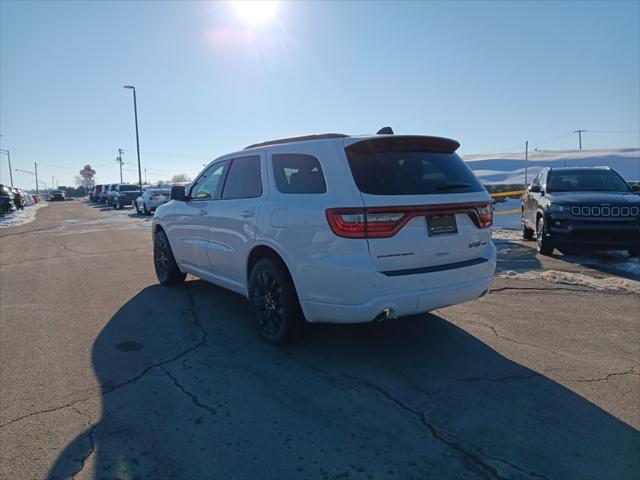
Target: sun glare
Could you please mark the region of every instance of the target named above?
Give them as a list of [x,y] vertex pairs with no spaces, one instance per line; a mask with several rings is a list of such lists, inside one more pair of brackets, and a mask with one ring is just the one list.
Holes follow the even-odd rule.
[[232,4],[235,11],[239,18],[251,25],[255,25],[267,23],[275,14],[277,7],[277,1],[259,0],[235,0]]

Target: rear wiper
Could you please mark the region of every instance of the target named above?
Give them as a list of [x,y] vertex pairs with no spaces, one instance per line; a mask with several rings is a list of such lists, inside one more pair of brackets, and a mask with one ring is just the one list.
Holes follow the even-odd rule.
[[452,183],[448,184],[442,185],[436,187],[436,190],[440,191],[453,189],[466,188],[470,187],[470,184],[466,183]]

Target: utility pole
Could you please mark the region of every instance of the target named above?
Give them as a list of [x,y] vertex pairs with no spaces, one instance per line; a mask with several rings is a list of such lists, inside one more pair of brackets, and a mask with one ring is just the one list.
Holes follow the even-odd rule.
[[120,171],[120,183],[123,183],[122,171],[122,167],[123,163],[122,154],[124,153],[123,149],[119,148],[118,149],[118,157],[116,158],[116,162],[119,163]]
[[136,91],[135,86],[127,85],[122,87],[126,89],[131,89],[133,92],[134,114],[135,122],[136,138],[137,156],[138,164],[139,182],[139,186],[140,196],[143,192],[142,185],[142,173],[140,157],[139,138],[138,124],[137,107]]
[[579,139],[579,149],[582,150],[581,134],[587,130],[583,129],[577,129],[579,130],[574,130],[573,134],[574,133],[578,133]]
[[145,182],[146,185],[148,183],[147,178],[147,170],[148,169],[144,168]]
[[38,176],[37,164],[38,163],[34,162],[35,171],[36,189],[36,195],[39,195],[39,191]]
[[56,177],[52,176],[52,191],[55,190],[55,185],[54,178]]
[[13,180],[11,163],[10,158],[10,153],[8,149],[4,150],[0,150],[0,153],[4,153],[7,155],[9,168],[10,178],[11,186],[13,187],[14,185]]
[[526,140],[525,143],[525,190],[528,184],[528,140]]

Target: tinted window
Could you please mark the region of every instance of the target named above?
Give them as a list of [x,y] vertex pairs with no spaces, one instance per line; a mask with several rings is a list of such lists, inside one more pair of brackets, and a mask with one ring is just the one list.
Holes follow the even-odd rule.
[[136,185],[120,185],[118,189],[120,191],[130,191],[139,190],[139,187]]
[[291,194],[317,194],[326,192],[326,185],[323,173],[319,162],[317,158],[313,156],[304,154],[273,154],[272,161],[276,186],[280,192]]
[[399,150],[396,145],[389,145],[388,150],[382,141],[379,147],[367,149],[359,148],[346,148],[350,168],[357,186],[362,193],[381,195],[410,195],[460,193],[482,191],[483,187],[473,173],[456,153],[433,153],[425,151],[407,149],[406,151]]
[[221,186],[221,179],[224,178],[224,174],[226,169],[227,161],[223,161],[212,165],[204,174],[200,176],[196,183],[191,190],[191,198],[195,200],[209,200],[217,197],[219,189]]
[[628,185],[616,172],[609,170],[576,170],[572,171],[550,171],[547,183],[547,191],[551,192],[568,191],[611,191],[624,192],[629,191]]
[[260,165],[260,156],[250,156],[233,159],[224,187],[222,199],[254,198],[261,196],[262,192]]

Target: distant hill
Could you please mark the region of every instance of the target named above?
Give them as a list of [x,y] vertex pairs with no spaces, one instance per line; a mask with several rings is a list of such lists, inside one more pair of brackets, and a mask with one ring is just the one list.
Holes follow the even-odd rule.
[[[628,181],[640,181],[640,149],[636,148],[621,149],[597,150],[535,151],[529,152],[528,170],[529,182],[543,167],[600,166],[609,166],[617,171]],[[524,163],[524,152],[518,153],[488,154],[484,155],[464,155],[464,159],[482,182],[486,184],[515,184],[524,183],[525,174]]]

